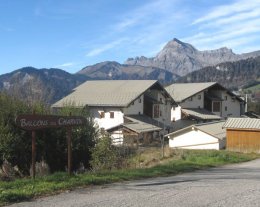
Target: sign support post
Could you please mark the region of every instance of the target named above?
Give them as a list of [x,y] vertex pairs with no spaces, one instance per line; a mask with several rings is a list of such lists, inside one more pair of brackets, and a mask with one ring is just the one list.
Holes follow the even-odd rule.
[[36,169],[35,162],[36,164],[36,135],[35,131],[32,131],[32,175],[33,179],[35,179]]
[[68,127],[67,132],[67,140],[68,150],[67,148],[68,152],[68,174],[71,175],[72,159],[72,151],[71,140],[71,136],[72,132],[71,127]]

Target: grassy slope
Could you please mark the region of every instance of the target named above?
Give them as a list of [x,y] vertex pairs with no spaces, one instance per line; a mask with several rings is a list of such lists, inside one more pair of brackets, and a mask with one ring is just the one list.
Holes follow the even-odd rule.
[[[81,186],[94,185],[98,185],[120,181],[130,180],[158,176],[174,175],[179,173],[192,171],[221,165],[231,163],[236,163],[251,160],[257,158],[257,155],[249,154],[241,154],[232,152],[220,151],[180,151],[169,156],[164,160],[160,159],[161,163],[152,167],[120,170],[108,171],[110,172],[88,173],[70,176],[65,173],[56,173],[52,175],[43,177],[38,177],[34,180],[30,179],[19,179],[8,182],[0,181],[0,205],[31,199],[41,195],[48,195],[58,193],[70,189]],[[138,155],[138,159],[143,155]]]
[[247,91],[249,90],[254,91],[252,92],[259,91],[260,89],[260,84],[258,84],[253,86],[243,89]]

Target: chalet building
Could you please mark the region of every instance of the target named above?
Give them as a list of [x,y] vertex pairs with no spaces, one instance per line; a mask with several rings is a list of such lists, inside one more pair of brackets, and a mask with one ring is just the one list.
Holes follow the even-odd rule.
[[69,103],[73,102],[78,107],[88,107],[91,115],[94,119],[94,121],[100,129],[109,132],[114,140],[115,141],[122,142],[123,138],[128,135],[128,137],[135,136],[139,140],[149,137],[149,139],[157,137],[161,134],[164,134],[171,129],[171,108],[177,105],[165,89],[155,80],[102,80],[98,81],[88,81],[79,86],[70,94],[53,105],[52,108],[60,108]]
[[199,124],[191,125],[182,129],[175,131],[165,136],[169,138],[169,147],[173,148],[190,149],[213,149],[217,150],[225,148],[226,142],[226,130],[222,128],[225,122],[226,121],[222,121],[203,123]]
[[259,153],[260,151],[260,119],[258,118],[228,118],[223,127],[226,131],[227,137],[227,150],[233,151],[244,152],[254,152]]
[[207,82],[203,83],[186,83],[174,84],[170,85],[165,88],[167,91],[178,104],[178,107],[173,107],[171,113],[171,121],[184,120],[191,120],[195,123],[214,121],[229,117],[238,117],[244,113],[244,107],[245,103],[242,99],[231,92],[219,84],[215,82]]

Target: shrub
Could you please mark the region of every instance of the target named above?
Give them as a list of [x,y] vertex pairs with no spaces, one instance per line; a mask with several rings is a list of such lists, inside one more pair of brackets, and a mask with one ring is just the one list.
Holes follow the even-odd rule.
[[92,170],[96,171],[105,170],[111,170],[115,168],[116,168],[118,160],[120,159],[118,151],[116,147],[112,145],[112,141],[110,136],[106,135],[104,135],[98,139],[97,143],[93,149],[92,150],[92,158],[90,162],[92,169]]

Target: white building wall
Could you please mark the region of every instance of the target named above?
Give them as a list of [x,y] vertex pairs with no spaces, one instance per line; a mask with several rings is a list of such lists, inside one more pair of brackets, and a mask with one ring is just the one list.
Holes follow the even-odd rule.
[[127,115],[134,115],[143,114],[144,96],[142,95],[130,104],[129,107],[125,108],[124,109],[124,114]]
[[181,107],[184,108],[204,108],[204,92],[201,92],[195,95],[190,98],[186,99],[184,102],[180,103]]
[[[95,124],[98,125],[99,128],[104,128],[105,130],[121,124],[122,124],[124,120],[123,118],[124,114],[123,113],[120,109],[121,108],[91,108],[90,111],[90,113],[94,119]],[[105,117],[103,118],[100,117],[101,112],[103,112],[105,113]],[[110,118],[110,112],[114,112],[114,118]]]
[[205,133],[198,130],[190,130],[192,131],[185,132],[182,134],[175,136],[177,137],[170,136],[169,141],[169,147],[175,148],[192,149],[214,149],[219,150],[220,148],[219,140]]
[[222,95],[223,102],[222,103],[222,117],[226,118],[229,117],[239,117],[240,115],[240,102],[235,98],[231,98],[233,97],[225,92],[223,92]]
[[171,121],[177,121],[181,119],[181,106],[179,105],[176,107],[172,107],[171,110]]

